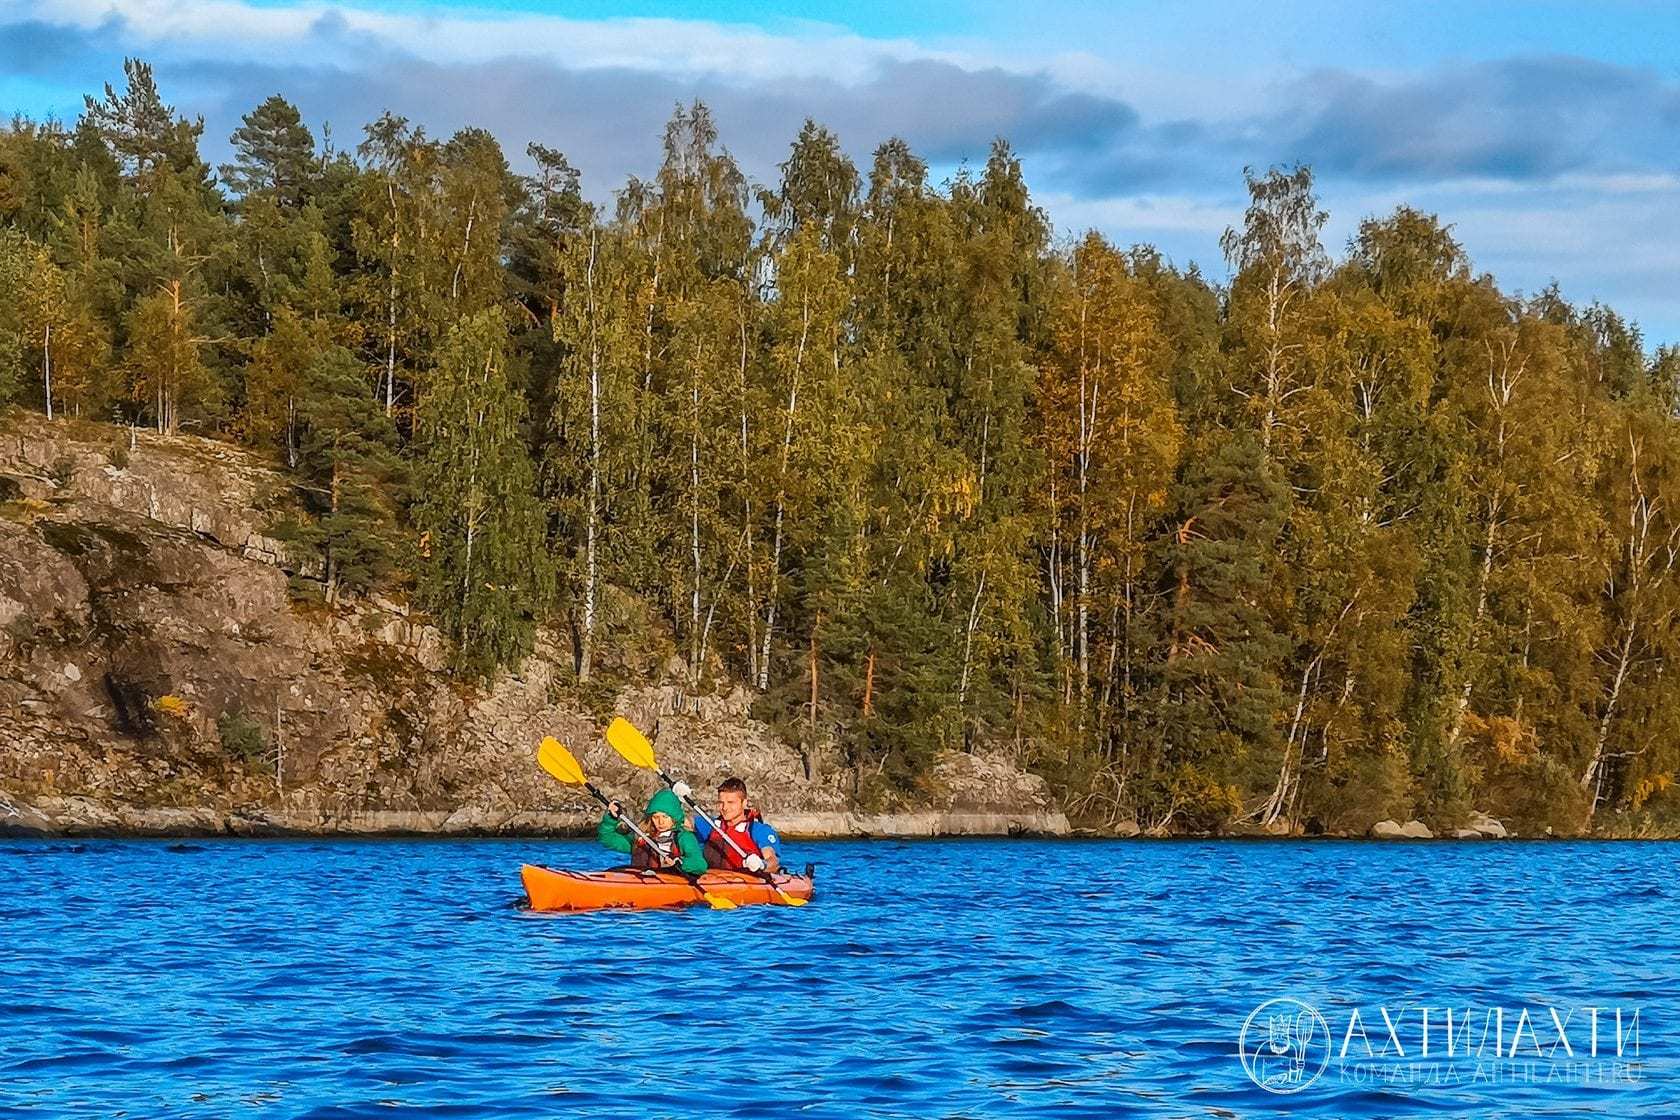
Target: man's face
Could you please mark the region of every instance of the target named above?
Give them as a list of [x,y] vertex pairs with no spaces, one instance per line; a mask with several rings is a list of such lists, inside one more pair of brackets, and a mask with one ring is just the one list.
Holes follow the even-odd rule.
[[745,795],[738,791],[720,791],[718,795],[718,805],[720,818],[725,821],[733,821],[738,819],[743,815],[746,801]]

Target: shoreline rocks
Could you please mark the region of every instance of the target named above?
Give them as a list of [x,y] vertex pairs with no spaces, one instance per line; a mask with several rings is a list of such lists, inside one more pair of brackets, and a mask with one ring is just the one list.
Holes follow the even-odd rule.
[[1374,824],[1370,830],[1371,837],[1378,839],[1434,839],[1434,833],[1422,822],[1414,819],[1402,825],[1391,819],[1385,819]]
[[[546,838],[593,836],[599,815],[591,811],[496,811],[474,806],[451,810],[263,809],[163,808],[107,805],[82,797],[43,799],[43,806],[9,802],[0,808],[0,836],[141,838],[146,837],[275,837],[298,836],[357,837],[404,836]],[[881,813],[791,811],[776,816],[777,829],[791,840],[863,838],[1006,837],[1064,837],[1073,833],[1066,816],[1057,810],[1018,813],[927,810]]]
[[1480,836],[1485,838],[1498,839],[1506,839],[1511,835],[1503,823],[1483,812],[1477,811],[1473,813],[1468,827]]
[[[1479,810],[1473,812],[1467,825],[1448,830],[1441,834],[1441,838],[1459,840],[1510,839],[1512,835],[1503,823]],[[1370,838],[1388,840],[1417,839],[1435,839],[1438,835],[1421,821],[1414,819],[1403,825],[1391,819],[1385,819],[1372,825],[1367,834]]]

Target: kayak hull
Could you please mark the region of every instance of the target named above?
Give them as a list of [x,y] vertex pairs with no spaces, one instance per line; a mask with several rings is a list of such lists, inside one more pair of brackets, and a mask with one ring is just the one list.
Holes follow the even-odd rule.
[[[586,911],[608,909],[664,909],[690,906],[704,902],[703,894],[686,877],[668,873],[648,873],[632,870],[575,871],[526,865],[521,868],[522,881],[532,911]],[[703,891],[742,905],[779,903],[776,887],[791,897],[809,900],[814,888],[810,877],[782,874],[771,875],[774,886],[754,874],[714,869],[697,877]]]

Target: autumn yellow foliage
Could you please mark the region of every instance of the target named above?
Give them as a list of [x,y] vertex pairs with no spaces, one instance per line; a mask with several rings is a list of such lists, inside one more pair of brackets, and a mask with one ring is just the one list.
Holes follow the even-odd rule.
[[178,719],[185,718],[189,713],[189,707],[186,701],[179,696],[172,694],[167,694],[156,698],[151,705],[157,712]]

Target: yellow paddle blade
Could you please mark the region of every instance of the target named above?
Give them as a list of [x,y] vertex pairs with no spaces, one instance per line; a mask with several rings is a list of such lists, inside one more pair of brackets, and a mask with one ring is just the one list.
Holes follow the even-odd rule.
[[633,724],[621,717],[616,717],[607,729],[605,735],[608,744],[634,766],[645,769],[657,769],[657,763],[652,744]]
[[728,910],[737,908],[738,904],[732,900],[708,892],[703,895],[704,899],[713,910]]
[[782,891],[778,888],[777,892],[780,902],[784,905],[792,907],[801,907],[807,904],[809,900],[793,896]]
[[537,760],[542,768],[562,783],[576,785],[585,784],[586,778],[581,766],[575,757],[553,737],[545,737],[538,749]]

